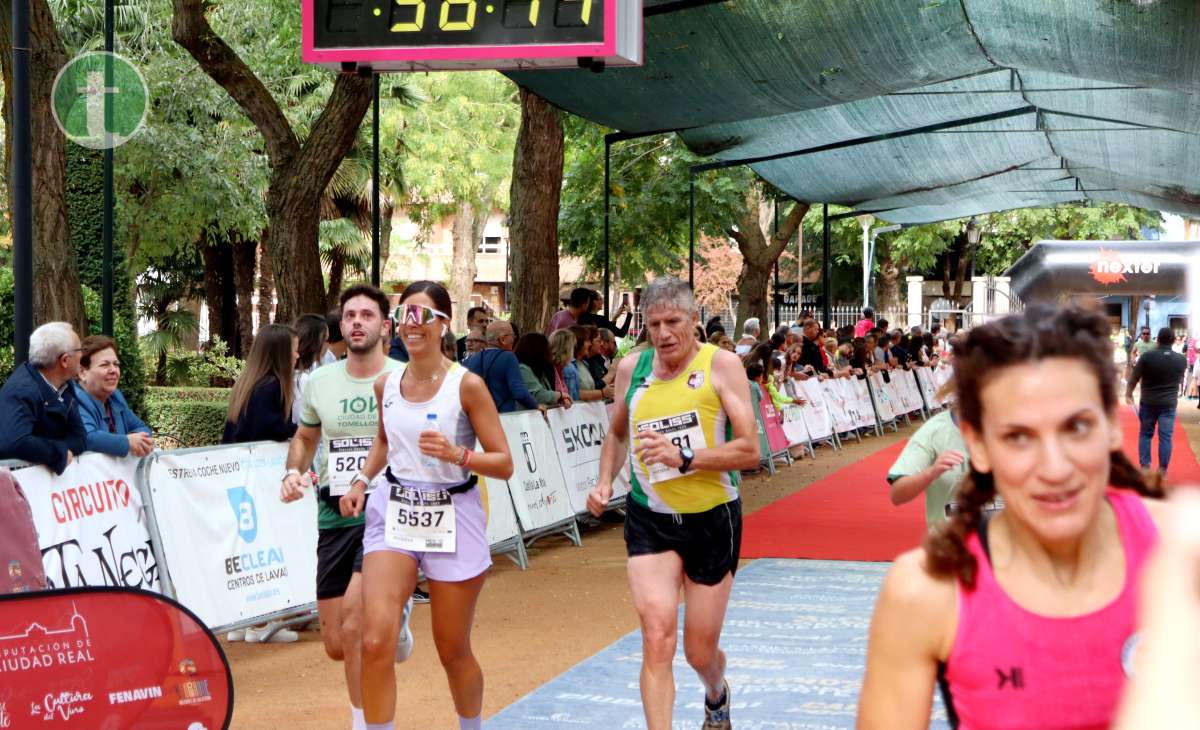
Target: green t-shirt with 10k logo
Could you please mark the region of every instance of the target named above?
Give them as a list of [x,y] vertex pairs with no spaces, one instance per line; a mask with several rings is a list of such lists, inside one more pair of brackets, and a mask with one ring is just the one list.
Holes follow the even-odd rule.
[[[370,441],[377,433],[379,417],[373,386],[379,375],[399,369],[400,363],[388,358],[382,370],[366,378],[351,378],[346,371],[346,359],[319,368],[310,376],[304,389],[300,418],[302,425],[321,428],[321,449],[317,460],[318,482],[321,487],[331,487],[348,486],[348,481],[358,471]],[[320,500],[318,522],[319,529],[337,528],[362,524],[364,517],[344,517]]]

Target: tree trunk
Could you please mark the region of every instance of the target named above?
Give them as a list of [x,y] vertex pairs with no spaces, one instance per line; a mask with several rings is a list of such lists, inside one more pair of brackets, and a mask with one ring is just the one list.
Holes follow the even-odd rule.
[[522,117],[515,148],[510,195],[509,230],[512,262],[510,276],[512,290],[509,297],[512,322],[523,332],[542,332],[558,307],[559,281],[558,220],[563,172],[564,139],[560,113],[557,109],[535,94],[522,88],[520,94]]
[[[67,210],[66,177],[66,139],[57,126],[51,110],[53,84],[58,72],[67,62],[66,52],[46,0],[30,0],[30,69],[32,176],[33,317],[35,326],[50,321],[68,321],[82,336],[88,331],[78,270],[78,261],[71,243]],[[12,0],[2,0],[0,4],[0,63],[2,67],[5,99],[3,114],[5,130],[11,130],[12,40]],[[5,133],[5,173],[8,191],[12,190],[12,159],[11,134]]]
[[899,266],[888,255],[879,258],[879,276],[877,286],[877,311],[881,312],[888,311],[897,311],[900,303],[900,287],[899,280],[901,271]]
[[328,290],[325,306],[325,311],[334,308],[338,303],[344,280],[346,262],[343,253],[340,249],[334,248],[330,253],[329,281]]
[[392,231],[392,222],[395,209],[394,203],[390,196],[381,196],[380,213],[380,284],[382,288],[387,280],[386,270],[390,252],[390,242]]
[[970,261],[973,255],[972,248],[966,238],[966,234],[962,233],[956,239],[956,248],[958,251],[958,258],[954,286],[954,297],[956,302],[961,306],[964,300],[963,289]]
[[231,351],[235,351],[238,346],[238,322],[235,284],[231,248],[226,244],[208,241],[201,244],[201,249],[204,267],[204,279],[206,303],[208,311],[210,342],[218,337],[228,345]]
[[204,71],[230,95],[261,134],[272,175],[266,197],[268,224],[268,246],[274,271],[290,273],[275,280],[279,302],[275,320],[288,323],[301,313],[322,311],[326,302],[318,245],[320,200],[334,172],[353,144],[372,97],[370,79],[353,73],[339,73],[323,110],[302,146],[274,97],[237,54],[229,47],[210,25],[205,14],[209,3],[205,0],[173,0],[172,36],[176,43],[188,51]]
[[466,328],[466,311],[471,305],[471,297],[477,272],[475,256],[489,206],[482,206],[478,209],[472,203],[459,201],[457,205],[452,228],[453,249],[451,266],[449,291],[453,308],[452,329],[456,332],[463,332]]
[[254,338],[254,312],[252,303],[255,279],[255,264],[257,244],[255,240],[236,236],[231,240],[233,257],[235,286],[237,305],[238,339],[235,347],[231,342],[231,349],[238,357],[246,358],[249,354]]
[[260,239],[258,247],[258,265],[259,269],[258,292],[258,328],[261,329],[272,322],[272,309],[274,294],[273,270],[271,263],[266,230],[260,234]]
[[768,316],[767,295],[774,264],[779,258],[810,208],[809,203],[795,202],[779,225],[777,230],[769,235],[763,230],[769,209],[759,189],[752,187],[745,197],[745,209],[736,227],[731,227],[726,233],[736,241],[743,256],[742,268],[738,278],[739,299],[735,327],[735,336],[740,338],[745,320],[750,317],[758,317],[765,333]]

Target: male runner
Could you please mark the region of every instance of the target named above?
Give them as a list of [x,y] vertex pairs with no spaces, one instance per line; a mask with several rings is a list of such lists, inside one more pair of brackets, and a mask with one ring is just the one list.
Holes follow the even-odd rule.
[[632,491],[627,502],[625,529],[630,586],[644,637],[640,686],[648,730],[670,730],[675,689],[671,667],[676,648],[677,612],[681,585],[685,596],[684,639],[686,659],[705,684],[705,728],[731,728],[729,687],[724,677],[725,657],[717,645],[740,553],[741,505],[738,494],[739,472],[759,465],[759,445],[746,374],[737,356],[709,344],[700,345],[693,333],[699,318],[693,295],[686,284],[673,277],[653,280],[643,293],[642,306],[652,350],[621,360],[616,377],[616,405],[602,450],[598,483],[587,499],[590,511],[599,517],[612,495],[612,481],[623,465],[631,432],[637,438],[630,459]]
[[[298,500],[309,483],[307,472],[319,444],[323,446],[317,463],[319,491],[318,507],[317,596],[322,638],[329,658],[343,662],[354,730],[365,730],[361,688],[362,570],[364,517],[342,517],[337,503],[360,471],[378,428],[379,413],[372,386],[380,375],[397,369],[401,363],[387,357],[380,343],[389,334],[388,298],[375,286],[357,285],[342,292],[340,330],[348,346],[346,359],[319,368],[310,376],[302,396],[301,422],[290,447],[280,496],[284,502]],[[398,662],[408,658],[412,651],[412,636],[407,624],[409,603],[396,652]]]

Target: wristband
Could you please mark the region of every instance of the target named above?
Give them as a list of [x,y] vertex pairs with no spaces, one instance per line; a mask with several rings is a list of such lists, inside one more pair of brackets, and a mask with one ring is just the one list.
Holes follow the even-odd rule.
[[465,447],[460,447],[461,451],[457,457],[453,462],[455,466],[463,467],[468,459],[469,450]]
[[471,450],[464,448],[464,456],[462,465],[461,465],[463,469],[468,469],[473,453]]
[[372,481],[360,470],[350,481],[351,488],[355,483],[359,481],[363,482],[365,487],[369,487]]
[[295,468],[288,468],[285,473],[281,480],[281,481],[286,480],[290,476],[302,476],[301,472]]

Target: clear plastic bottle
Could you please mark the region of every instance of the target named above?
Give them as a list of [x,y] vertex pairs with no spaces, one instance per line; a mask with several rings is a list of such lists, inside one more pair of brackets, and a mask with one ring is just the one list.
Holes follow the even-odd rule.
[[[437,414],[429,411],[426,415],[426,422],[422,432],[440,432]],[[439,462],[435,457],[422,453],[421,458],[421,464],[423,467],[434,468],[438,466]]]

